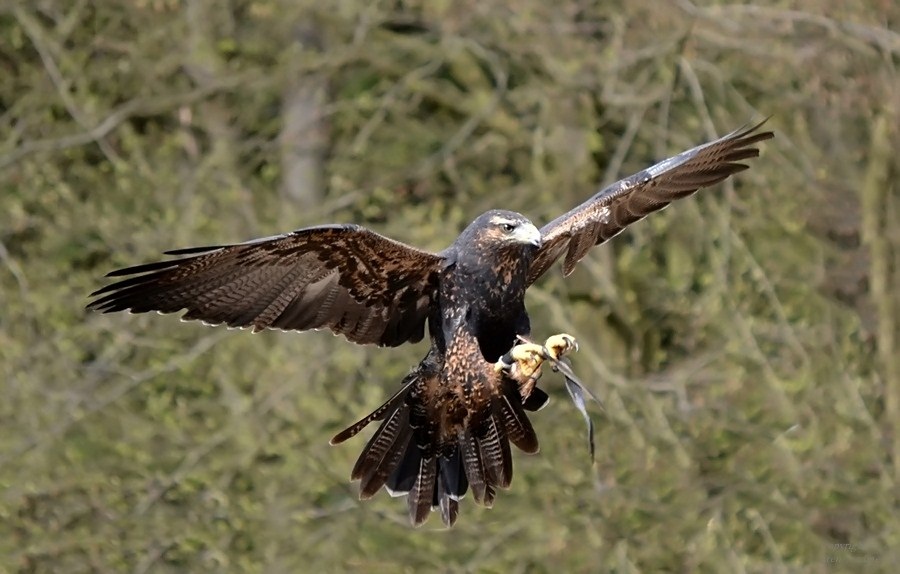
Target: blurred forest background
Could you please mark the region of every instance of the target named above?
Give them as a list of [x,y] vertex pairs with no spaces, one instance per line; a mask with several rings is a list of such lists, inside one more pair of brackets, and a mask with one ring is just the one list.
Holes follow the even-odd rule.
[[[474,1],[150,0],[4,3],[0,20],[0,572],[380,572],[895,571],[900,559],[900,227],[900,5],[894,0],[860,2],[774,1],[765,3],[545,0]],[[419,247],[440,250],[474,217],[492,206],[518,210],[541,225],[613,181],[677,152],[769,115],[775,135],[748,172],[639,223],[585,260],[567,281],[557,269],[528,293],[535,337],[570,331],[583,344],[574,369],[606,401],[607,413],[594,409],[599,457],[590,465],[582,422],[556,376],[544,375],[553,403],[533,418],[543,447],[539,456],[516,456],[514,483],[488,511],[465,499],[457,527],[444,531],[435,515],[422,530],[409,528],[404,503],[385,494],[361,504],[347,476],[366,437],[333,449],[331,435],[382,402],[424,353],[425,344],[390,350],[355,346],[326,333],[258,335],[179,322],[176,317],[86,313],[86,297],[112,268],[159,259],[164,249],[245,240],[324,222],[356,222]]]

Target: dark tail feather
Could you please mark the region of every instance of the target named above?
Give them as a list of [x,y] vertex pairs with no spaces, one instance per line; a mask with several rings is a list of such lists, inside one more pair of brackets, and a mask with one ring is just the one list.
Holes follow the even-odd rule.
[[502,423],[506,435],[512,443],[527,454],[536,454],[539,450],[539,443],[535,432],[524,410],[523,405],[518,396],[510,398],[509,395],[504,395],[495,401],[496,410],[495,415]]
[[479,443],[470,430],[466,430],[462,434],[460,441],[460,448],[462,452],[462,461],[465,471],[467,479],[472,489],[474,498],[478,502],[490,507],[493,499],[487,500],[486,496],[487,490],[487,483],[483,460],[481,454],[481,449]]
[[433,455],[428,457],[420,457],[420,463],[412,487],[409,491],[407,498],[409,513],[412,524],[417,527],[423,524],[427,519],[432,509],[437,487],[436,479],[437,471],[437,461]]
[[382,420],[390,410],[394,409],[405,400],[406,396],[415,379],[409,375],[404,382],[401,389],[375,410],[349,427],[340,432],[330,440],[330,445],[337,445],[351,438],[357,434],[372,422],[376,420]]
[[407,494],[410,519],[414,526],[420,526],[427,518],[430,511],[439,507],[444,524],[449,527],[454,524],[458,515],[458,500],[464,496],[468,485],[461,458],[456,450],[448,456],[423,456],[423,450],[410,440],[400,463],[396,465],[385,486],[392,496],[399,496]]
[[458,507],[458,499],[448,495],[443,486],[442,482],[439,479],[438,484],[438,492],[439,504],[442,521],[448,528],[453,526],[457,519],[459,510]]
[[533,412],[539,411],[548,404],[549,400],[548,394],[539,388],[534,387],[531,392],[528,398],[523,401],[522,406],[525,410]]
[[458,499],[465,495],[468,489],[468,482],[464,468],[461,454],[459,448],[455,448],[449,456],[442,456],[439,460],[439,475],[441,484],[445,493],[449,496]]
[[443,523],[448,527],[454,526],[458,515],[458,500],[467,492],[468,484],[459,448],[455,448],[450,457],[440,457],[438,462],[439,472],[437,484],[435,504],[439,506]]
[[494,413],[486,421],[481,433],[477,434],[482,458],[484,464],[486,483],[492,486],[497,486],[501,488],[508,488],[512,479],[512,462],[509,441],[505,431],[505,427]]
[[401,496],[406,494],[412,489],[417,477],[421,463],[422,455],[421,451],[413,439],[408,444],[400,461],[395,467],[385,485],[391,496]]
[[351,479],[360,479],[360,499],[366,499],[372,497],[389,479],[410,444],[413,434],[409,422],[408,408],[403,405],[389,415],[384,421],[365,447],[356,464],[351,475]]

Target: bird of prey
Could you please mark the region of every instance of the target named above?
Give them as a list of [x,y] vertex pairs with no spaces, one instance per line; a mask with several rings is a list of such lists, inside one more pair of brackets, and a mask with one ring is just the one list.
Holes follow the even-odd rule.
[[543,406],[548,396],[533,384],[541,358],[556,358],[571,350],[573,341],[566,336],[551,337],[546,346],[519,345],[520,337],[528,338],[532,330],[524,302],[525,291],[560,258],[566,276],[592,247],[605,242],[647,215],[749,167],[741,161],[759,156],[757,143],[774,137],[760,122],[679,154],[603,189],[573,209],[539,229],[522,214],[495,209],[478,216],[449,247],[438,253],[422,251],[357,225],[323,225],[237,244],[180,249],[166,252],[178,258],[113,271],[108,276],[122,278],[94,292],[88,307],[103,312],[125,311],[171,313],[186,310],[183,318],[236,327],[301,331],[326,328],[352,342],[392,347],[424,338],[426,323],[431,346],[422,361],[406,376],[399,391],[374,412],[331,439],[334,445],[351,437],[372,421],[382,421],[353,468],[351,478],[360,480],[360,497],[371,497],[384,486],[393,495],[407,494],[410,519],[418,527],[436,507],[449,528],[457,519],[458,501],[470,487],[477,502],[491,506],[497,488],[508,488],[512,477],[510,442],[528,454],[538,451],[538,440],[526,414]]

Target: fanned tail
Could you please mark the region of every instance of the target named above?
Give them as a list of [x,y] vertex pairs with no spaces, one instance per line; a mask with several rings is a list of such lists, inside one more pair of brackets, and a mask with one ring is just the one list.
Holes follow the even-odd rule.
[[463,420],[464,408],[452,401],[447,401],[446,389],[442,389],[438,383],[438,373],[433,376],[420,376],[406,398],[406,405],[409,410],[409,423],[413,437],[407,446],[401,461],[396,467],[386,485],[387,490],[394,496],[406,494],[410,519],[415,527],[425,522],[433,509],[440,509],[443,522],[448,528],[454,524],[458,516],[458,500],[464,496],[468,488],[468,484],[458,451],[451,437],[447,436],[445,425],[448,420]]
[[[534,401],[522,400],[517,382],[503,376],[485,395],[486,400],[466,407],[442,400],[434,391],[438,373],[425,362],[406,377],[400,390],[376,410],[334,437],[331,442],[337,444],[354,436],[376,419],[382,422],[362,451],[351,473],[351,479],[360,481],[360,498],[371,498],[382,486],[393,496],[406,496],[411,523],[418,527],[427,520],[432,510],[439,510],[444,524],[451,528],[458,518],[460,500],[471,486],[475,500],[488,507],[492,506],[498,488],[508,488],[512,480],[513,466],[510,442],[529,455],[539,451],[538,439],[526,413],[546,403],[546,396],[542,391]],[[447,420],[454,421],[452,430],[447,427]]]
[[360,480],[360,499],[370,499],[383,486],[393,496],[408,496],[410,519],[415,526],[424,524],[433,508],[439,508],[445,525],[452,526],[458,517],[458,500],[463,497],[469,487],[459,454],[451,446],[437,444],[438,427],[430,415],[433,408],[425,391],[429,383],[436,379],[438,372],[427,359],[405,378],[399,391],[374,411],[339,433],[331,441],[331,445],[339,444],[353,437],[374,421],[383,421],[363,449],[351,473],[351,480]]

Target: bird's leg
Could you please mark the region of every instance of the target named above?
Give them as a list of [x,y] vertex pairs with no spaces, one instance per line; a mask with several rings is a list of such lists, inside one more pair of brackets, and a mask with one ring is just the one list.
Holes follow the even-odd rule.
[[503,371],[512,379],[518,383],[521,397],[523,401],[529,397],[542,373],[541,368],[545,360],[558,361],[565,355],[578,348],[575,338],[567,334],[558,334],[549,337],[543,346],[528,341],[524,339],[522,343],[516,345],[495,364],[495,368],[498,372]]
[[518,384],[521,397],[523,402],[528,398],[541,375],[541,367],[548,350],[536,343],[524,342],[514,346],[511,350],[499,359],[495,365],[495,370],[504,372]]
[[529,342],[524,342],[516,345],[507,353],[500,358],[495,364],[495,370],[505,372],[517,380],[539,375],[540,368],[547,352],[545,348],[540,345]]

